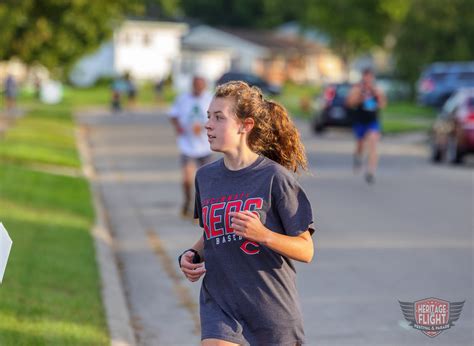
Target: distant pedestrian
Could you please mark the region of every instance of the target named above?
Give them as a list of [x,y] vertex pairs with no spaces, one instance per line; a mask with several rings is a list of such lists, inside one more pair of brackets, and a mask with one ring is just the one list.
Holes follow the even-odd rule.
[[366,147],[368,156],[365,178],[367,183],[371,184],[375,182],[375,176],[378,163],[378,158],[377,147],[380,137],[381,126],[380,125],[380,110],[386,106],[386,98],[382,90],[376,87],[374,73],[369,69],[365,69],[362,74],[362,80],[357,84],[353,86],[348,95],[346,102],[347,106],[351,109],[354,121],[353,126],[353,131],[356,139],[356,143],[353,162],[355,172],[357,172],[363,167],[363,156]]
[[122,111],[122,99],[123,95],[127,92],[128,86],[126,81],[121,77],[116,77],[112,83],[112,88],[111,93],[112,91],[111,100],[111,108],[113,112],[118,112]]
[[126,83],[127,104],[128,108],[133,108],[136,106],[137,88],[132,78],[131,73],[127,72],[124,77],[125,85]]
[[8,74],[4,82],[4,83],[5,105],[7,113],[9,113],[14,112],[16,108],[17,91],[17,83],[13,75],[12,74]]
[[170,111],[169,116],[176,133],[178,146],[181,154],[182,176],[182,185],[184,196],[184,201],[181,210],[182,217],[188,218],[192,218],[192,194],[193,182],[196,168],[210,162],[212,158],[208,140],[204,126],[207,120],[207,116],[206,112],[209,106],[212,96],[206,89],[206,81],[201,77],[195,76],[192,81],[192,91],[183,93],[177,97]]
[[306,169],[306,156],[297,129],[291,121],[286,110],[280,104],[265,99],[259,89],[238,81],[218,86],[208,111],[207,134],[212,150],[224,154],[223,158],[199,169],[196,175],[195,217],[203,228],[203,234],[191,249],[185,251],[179,258],[179,265],[187,279],[194,282],[204,275],[200,296],[201,340],[203,346],[234,345],[300,345],[304,343],[303,322],[296,289],[296,273],[292,260],[311,262],[314,252],[312,239],[313,223],[311,206],[304,192],[292,173],[300,168]]

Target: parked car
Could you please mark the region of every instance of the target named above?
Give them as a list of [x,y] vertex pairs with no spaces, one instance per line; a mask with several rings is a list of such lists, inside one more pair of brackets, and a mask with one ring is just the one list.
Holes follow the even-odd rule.
[[428,106],[441,107],[452,94],[458,89],[464,87],[474,87],[474,61],[470,62],[453,62],[449,63],[441,62],[434,63],[428,66],[422,73],[417,84],[417,99],[420,104]]
[[346,98],[353,84],[348,83],[338,83],[328,85],[320,96],[316,98],[315,102],[313,122],[313,130],[318,134],[323,132],[328,127],[352,127],[351,112],[346,108],[345,103]]
[[431,157],[432,161],[436,163],[446,160],[451,163],[456,164],[462,163],[466,154],[474,153],[474,88],[465,88],[458,91],[447,100],[432,128],[431,143],[432,152]]
[[240,72],[227,72],[222,75],[216,82],[216,86],[217,85],[223,84],[230,81],[239,81],[237,80],[243,81],[247,83],[251,86],[255,86],[261,89],[263,93],[273,95],[279,95],[281,92],[281,88],[278,86],[269,83],[258,76],[253,74]]

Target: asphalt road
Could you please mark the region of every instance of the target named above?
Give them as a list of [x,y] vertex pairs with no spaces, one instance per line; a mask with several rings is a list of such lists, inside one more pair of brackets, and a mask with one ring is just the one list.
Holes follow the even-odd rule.
[[[434,166],[428,162],[426,146],[421,135],[383,138],[380,150],[382,155],[375,185],[368,186],[361,176],[353,174],[351,165],[352,137],[347,133],[333,131],[319,138],[313,136],[302,122],[300,126],[310,162],[310,174],[303,174],[300,179],[313,205],[317,232],[314,237],[316,250],[315,258],[311,264],[297,264],[298,284],[305,321],[308,345],[473,345],[473,239],[474,171],[472,163],[466,167]],[[176,257],[182,250],[191,246],[201,233],[198,227],[178,217],[181,200],[179,160],[172,129],[161,111],[110,116],[99,111],[84,113],[77,117],[86,130],[103,201],[116,242],[116,252],[138,343],[142,345],[195,345],[199,343],[197,309],[198,283],[192,284],[183,280],[178,271]],[[466,301],[461,316],[454,326],[434,338],[429,337],[411,327],[403,317],[398,301],[413,302],[430,296],[453,302]]]

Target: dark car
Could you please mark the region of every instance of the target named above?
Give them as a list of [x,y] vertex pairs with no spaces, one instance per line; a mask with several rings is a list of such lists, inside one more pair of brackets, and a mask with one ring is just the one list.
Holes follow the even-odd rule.
[[419,104],[435,107],[441,107],[446,101],[457,89],[465,87],[474,87],[474,62],[456,62],[448,63],[438,62],[430,65],[423,71],[417,85],[417,99]]
[[251,86],[255,86],[261,89],[263,93],[273,95],[279,95],[281,91],[280,87],[269,83],[258,76],[249,73],[235,72],[227,72],[222,75],[216,82],[216,86],[217,85],[223,84],[230,81],[243,81],[247,83]]
[[348,83],[338,83],[336,84],[331,84],[327,86],[321,96],[316,99],[315,115],[313,119],[313,128],[316,133],[321,133],[328,127],[352,127],[352,119],[351,114],[345,105],[346,98],[353,84]]
[[449,162],[455,164],[462,163],[466,154],[474,153],[474,88],[465,88],[458,91],[450,98],[446,102],[432,128],[431,144],[432,152],[431,158],[433,162],[440,162],[445,159]]

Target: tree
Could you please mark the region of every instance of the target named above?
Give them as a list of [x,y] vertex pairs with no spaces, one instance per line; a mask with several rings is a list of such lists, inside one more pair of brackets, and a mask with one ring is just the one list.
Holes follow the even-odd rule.
[[411,0],[321,0],[317,1],[305,0],[305,4],[301,6],[302,8],[300,15],[301,21],[307,25],[316,27],[327,34],[330,40],[330,44],[335,51],[339,54],[346,63],[360,53],[366,52],[375,47],[386,47],[386,37],[396,32],[398,25],[404,18],[408,9]]
[[233,27],[260,28],[271,28],[287,21],[296,19],[299,12],[299,6],[297,1],[284,3],[282,0],[181,0],[181,6],[186,16],[201,20],[210,25]]
[[453,61],[472,60],[474,56],[474,21],[472,0],[412,0],[411,7],[401,27],[395,48],[397,70],[401,77],[413,82],[417,79],[424,65],[437,61]]
[[153,18],[157,20],[165,20],[171,18],[176,18],[182,16],[182,12],[180,4],[180,0],[143,0],[145,5],[144,15],[149,18]]
[[347,61],[357,54],[378,46],[384,48],[395,57],[396,67],[395,73],[411,82],[415,81],[419,75],[423,66],[434,61],[449,61],[472,60],[474,55],[474,20],[472,0],[322,0],[316,1],[304,0],[305,4],[299,3],[304,10],[299,17],[307,24],[317,27],[328,34],[332,47]]
[[203,0],[182,0],[183,9],[187,17],[199,19],[210,25],[222,26],[253,27],[258,23],[257,18],[262,15],[262,0],[231,0],[225,1]]
[[114,27],[123,19],[125,14],[143,12],[143,2],[138,0],[104,0],[98,1],[76,0],[25,0],[17,1],[11,0],[0,3],[0,60],[16,57],[27,64],[40,63],[50,69],[60,68],[64,72],[80,57],[96,48],[105,40],[110,37]]

